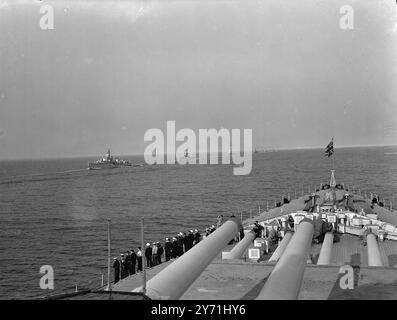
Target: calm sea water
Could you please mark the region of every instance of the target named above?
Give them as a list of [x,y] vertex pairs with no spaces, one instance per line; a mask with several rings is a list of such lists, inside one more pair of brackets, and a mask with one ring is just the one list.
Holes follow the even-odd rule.
[[[107,257],[107,218],[112,219],[112,250],[114,255],[139,246],[140,236],[140,217],[146,217],[146,240],[161,241],[167,236],[193,228],[202,229],[216,221],[217,215],[243,212],[245,218],[249,217],[250,209],[254,213],[258,212],[258,206],[266,208],[266,200],[271,205],[289,192],[293,198],[295,191],[300,194],[329,181],[330,160],[323,156],[323,150],[312,149],[253,154],[253,170],[249,176],[232,176],[233,165],[169,165],[147,166],[98,171],[85,170],[88,159],[0,161],[0,299],[31,298],[51,293],[40,289],[39,282],[41,275],[38,271],[42,265],[52,265],[55,275],[55,293],[74,290],[74,286],[95,288],[101,285],[101,274],[106,275]],[[387,200],[397,200],[397,153],[397,147],[379,147],[375,148],[352,148],[336,149],[336,181],[352,185],[364,191],[378,193]],[[141,157],[129,157],[134,162],[144,162]]]

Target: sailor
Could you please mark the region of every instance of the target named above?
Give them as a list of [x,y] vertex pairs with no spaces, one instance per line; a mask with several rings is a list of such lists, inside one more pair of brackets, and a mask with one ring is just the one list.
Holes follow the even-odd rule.
[[190,241],[189,237],[190,231],[189,229],[188,234],[184,233],[184,244],[185,252],[186,252],[191,248],[190,245]]
[[194,239],[193,230],[189,230],[189,232],[186,238],[186,251],[190,250],[193,247],[194,243]]
[[146,263],[148,268],[150,268],[152,265],[152,249],[149,242],[148,244],[147,242],[145,252]]
[[128,276],[128,274],[126,262],[124,254],[121,254],[121,279],[123,279]]
[[217,229],[223,224],[223,215],[219,215],[217,218],[216,230]]
[[272,241],[271,240],[270,235],[269,237],[269,232],[266,232],[265,236],[264,237],[264,254],[269,254],[270,249]]
[[169,261],[172,256],[172,243],[171,243],[169,238],[168,237],[164,240],[166,240],[164,246],[165,256],[165,260],[168,261]]
[[132,267],[132,263],[130,251],[128,250],[126,254],[125,262],[126,264],[126,273],[127,277],[128,275],[132,275],[132,270],[131,272]]
[[158,261],[158,247],[155,241],[154,243],[153,241],[152,246],[152,266],[153,266],[157,265]]
[[136,266],[137,254],[133,251],[135,250],[131,249],[131,264],[130,273],[131,275],[136,273]]
[[157,241],[157,248],[158,246],[157,253],[157,264],[161,264],[162,262],[162,257],[164,250],[164,249],[159,241],[158,243]]
[[201,239],[201,236],[198,230],[196,228],[194,231],[194,243],[195,245],[199,243]]
[[277,233],[275,229],[274,228],[273,226],[269,232],[269,237],[271,242],[270,245],[276,243],[277,241]]
[[138,271],[142,271],[143,267],[142,269],[142,254],[141,247],[138,247],[138,250],[136,256],[137,254],[137,263],[138,261],[137,269]]
[[241,228],[239,233],[240,241],[244,238],[245,235],[244,230],[245,229]]
[[120,263],[118,259],[116,258],[118,257],[114,257],[113,267],[114,269],[114,283],[117,283],[120,279]]
[[178,241],[177,237],[173,237],[172,240],[172,246],[171,257],[173,258],[177,258],[179,256],[179,252]]
[[290,216],[289,214],[288,218],[288,222],[290,229],[290,230],[294,230],[294,220],[291,214]]
[[262,231],[264,228],[263,226],[258,223],[258,221],[255,221],[254,228],[254,232],[255,232],[257,237],[260,237],[262,233]]
[[179,232],[177,236],[177,245],[178,249],[177,250],[177,256],[179,257],[183,255],[184,251],[184,242],[183,233],[181,232]]
[[182,254],[188,251],[188,241],[187,236],[185,231],[183,234],[182,232]]

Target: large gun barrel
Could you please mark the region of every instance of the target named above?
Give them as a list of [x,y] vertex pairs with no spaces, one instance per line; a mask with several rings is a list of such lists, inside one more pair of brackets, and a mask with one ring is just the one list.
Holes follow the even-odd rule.
[[289,231],[287,232],[286,232],[280,244],[278,245],[276,249],[272,255],[269,260],[269,262],[278,261],[279,259],[282,255],[284,251],[292,237],[293,233]]
[[326,265],[330,264],[332,256],[333,242],[333,233],[329,232],[327,234],[326,232],[324,239],[321,249],[319,257],[317,263],[319,265]]
[[[207,237],[181,256],[159,273],[149,280],[146,286],[146,295],[153,299],[169,299],[173,300],[178,299],[183,295],[190,286],[211,262],[230,241],[234,238],[241,228],[241,223],[239,219],[232,217],[220,227]],[[136,292],[140,292],[142,289],[141,287],[134,290]]]
[[227,259],[239,259],[244,253],[249,246],[254,240],[256,238],[256,234],[254,230],[249,231],[251,232],[246,233],[243,239],[234,246],[227,256]]
[[256,299],[259,300],[290,300],[297,299],[298,297],[308,257],[310,251],[314,228],[313,221],[306,218],[300,222],[297,229],[270,275],[263,288]]
[[368,265],[371,266],[383,266],[383,265],[379,249],[377,242],[376,237],[373,233],[369,233],[367,236],[367,243],[368,261]]

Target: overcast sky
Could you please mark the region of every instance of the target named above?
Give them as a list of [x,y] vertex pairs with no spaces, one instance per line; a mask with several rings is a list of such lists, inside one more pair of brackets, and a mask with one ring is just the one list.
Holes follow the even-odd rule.
[[[115,154],[142,154],[148,143],[143,140],[145,130],[152,128],[165,129],[167,120],[176,120],[176,128],[252,128],[254,147],[272,147],[287,148],[325,146],[333,136],[336,145],[378,145],[397,144],[397,93],[395,89],[397,77],[397,14],[395,1],[375,1],[371,0],[349,1],[304,0],[300,1],[132,1],[34,1],[0,0],[0,159],[41,157],[102,155],[110,145]],[[39,24],[41,3],[53,4],[55,11],[55,30],[41,30]],[[343,30],[339,28],[340,6],[351,4],[354,10],[354,30]]]

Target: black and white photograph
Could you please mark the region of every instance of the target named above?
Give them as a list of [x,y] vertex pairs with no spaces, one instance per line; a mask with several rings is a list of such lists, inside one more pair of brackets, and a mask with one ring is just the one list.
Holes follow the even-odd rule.
[[397,300],[397,5],[395,0],[142,0],[0,0],[0,300],[63,300],[128,300],[148,317],[182,318],[253,315],[253,306],[270,307],[268,300]]

